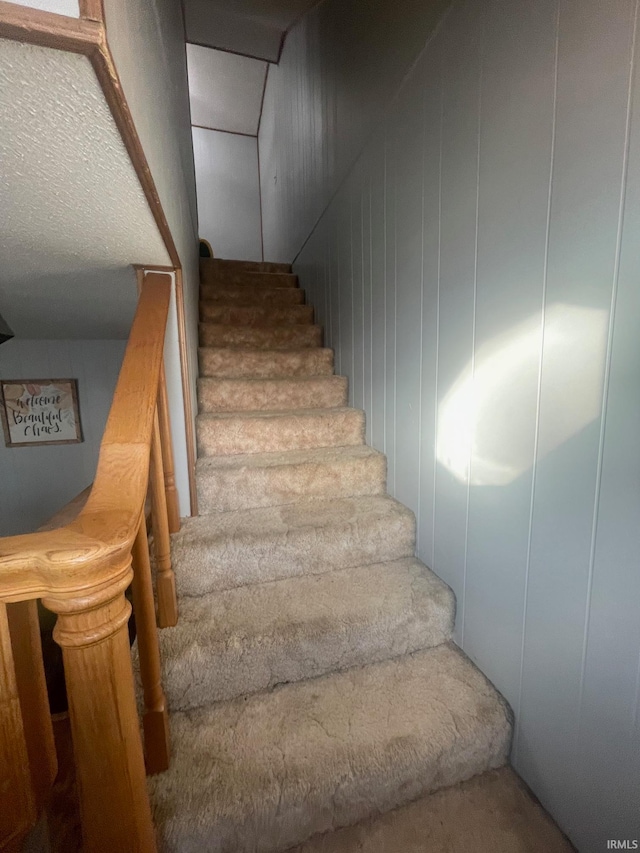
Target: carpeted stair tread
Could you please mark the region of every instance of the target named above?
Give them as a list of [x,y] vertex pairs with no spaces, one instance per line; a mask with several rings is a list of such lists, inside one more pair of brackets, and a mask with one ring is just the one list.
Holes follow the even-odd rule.
[[201,275],[201,282],[208,284],[213,284],[241,286],[248,285],[254,287],[281,288],[298,288],[298,276],[291,273],[256,271],[225,269],[206,268]]
[[296,350],[256,350],[236,348],[200,347],[199,354],[200,376],[241,377],[267,378],[278,376],[297,376],[332,375],[334,370],[334,359],[333,350],[319,347]]
[[285,505],[304,498],[323,498],[383,494],[386,490],[386,456],[365,445],[270,453],[212,456],[198,459],[196,467],[199,513],[222,512],[264,506]]
[[274,687],[278,684],[297,681],[356,666],[361,666],[438,645],[450,639],[456,604],[451,590],[417,559],[409,558],[396,561],[248,586],[200,597],[182,599],[179,625],[159,633],[165,690],[170,711],[181,711]]
[[295,377],[260,379],[249,378],[231,379],[207,377],[198,379],[198,403],[200,412],[267,411],[277,411],[322,408],[337,408],[346,406],[348,393],[347,378],[340,376],[328,376],[326,377]]
[[198,452],[200,456],[228,454],[262,453],[355,445],[364,443],[365,420],[364,411],[351,408],[313,409],[275,412],[205,413],[197,416],[196,425]]
[[288,505],[210,514],[186,520],[179,532],[172,537],[172,554],[179,594],[183,596],[199,596],[210,592],[301,575],[323,574],[330,571],[415,556],[415,517],[409,509],[388,496],[364,496],[338,499],[307,499]]
[[244,327],[204,322],[199,325],[200,346],[228,347],[269,350],[295,350],[322,346],[322,330],[320,326],[309,324],[261,326]]
[[510,767],[505,766],[475,776],[471,779],[428,795],[402,807],[339,830],[316,836],[303,844],[289,849],[286,853],[576,853],[575,849],[517,775]]
[[511,737],[511,715],[508,707],[481,673],[453,645],[446,644],[389,661],[291,684],[245,698],[171,716],[173,763],[167,772],[148,780],[161,849],[169,853],[273,853],[302,842],[316,834],[357,822],[506,763]]
[[231,305],[247,306],[259,304],[276,305],[300,305],[305,303],[305,291],[299,288],[277,288],[255,287],[248,285],[240,286],[213,284],[201,284],[200,289],[201,302],[208,303],[225,303]]
[[259,272],[282,273],[291,273],[291,264],[287,263],[256,261],[250,261],[233,259],[211,258],[200,258],[200,270],[203,275],[210,271],[240,271]]
[[200,317],[203,322],[212,322],[217,324],[256,327],[264,326],[297,325],[309,325],[313,323],[313,307],[309,305],[287,305],[283,306],[263,305],[253,305],[241,306],[224,304],[208,301],[200,301]]

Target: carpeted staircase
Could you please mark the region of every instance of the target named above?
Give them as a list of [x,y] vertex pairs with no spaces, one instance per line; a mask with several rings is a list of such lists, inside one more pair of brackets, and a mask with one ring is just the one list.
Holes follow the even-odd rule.
[[511,735],[511,711],[485,678],[450,641],[455,609],[453,592],[415,557],[415,520],[412,512],[386,494],[386,457],[364,444],[364,413],[347,406],[347,380],[333,375],[333,352],[322,348],[322,334],[289,266],[204,259],[202,263],[197,481],[201,516],[187,521],[172,543],[180,601],[180,624],[160,632],[165,687],[171,714],[173,761],[169,771],[149,781],[162,850],[183,853],[262,853],[286,850],[319,833],[350,825],[506,763]]

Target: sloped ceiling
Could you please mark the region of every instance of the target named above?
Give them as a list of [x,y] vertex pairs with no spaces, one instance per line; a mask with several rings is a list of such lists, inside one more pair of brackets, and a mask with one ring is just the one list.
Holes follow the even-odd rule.
[[126,338],[137,296],[132,263],[169,264],[169,257],[89,60],[80,55],[0,39],[0,199],[0,311],[17,336],[49,338]]
[[257,135],[268,63],[242,56],[200,46],[187,44],[187,60],[192,124],[201,127],[251,135]]
[[282,41],[287,29],[315,4],[318,0],[184,0],[185,20],[188,41],[205,46],[233,52],[272,62],[278,61]]

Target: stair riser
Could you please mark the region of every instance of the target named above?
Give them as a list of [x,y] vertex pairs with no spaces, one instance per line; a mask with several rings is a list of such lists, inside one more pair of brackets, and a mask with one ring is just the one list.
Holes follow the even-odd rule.
[[300,351],[238,351],[221,348],[204,348],[199,351],[200,376],[269,378],[280,376],[308,376],[333,374],[333,351],[328,349],[310,348]]
[[368,516],[364,519],[345,519],[326,527],[285,529],[281,532],[271,531],[268,536],[261,536],[258,530],[253,537],[228,537],[206,540],[193,540],[186,536],[174,538],[172,551],[174,561],[181,569],[176,575],[179,595],[198,596],[217,591],[305,575],[318,575],[340,569],[396,560],[415,555],[415,519],[411,513],[383,514],[376,517]]
[[[385,566],[376,565],[334,572],[315,578],[296,578],[262,586],[257,590],[234,590],[210,596],[192,609],[185,608],[188,621],[175,632],[160,632],[160,639],[167,699],[170,711],[181,711],[269,689],[280,683],[291,683],[358,666],[363,666],[439,645],[450,639],[456,605],[452,591],[416,561],[402,561]],[[287,615],[285,621],[272,620],[275,607]],[[219,629],[231,617],[234,625],[228,634]],[[385,619],[380,619],[378,600],[385,599]],[[212,625],[213,641],[199,627]],[[287,603],[299,596],[291,608]],[[259,626],[253,634],[248,626]]]
[[200,288],[200,296],[202,300],[222,304],[231,304],[243,306],[249,306],[259,304],[265,304],[274,306],[287,305],[302,305],[305,300],[305,291],[298,288],[263,288],[247,286],[239,287],[225,287],[203,284]]
[[238,271],[229,270],[219,271],[205,270],[201,275],[201,284],[216,284],[223,287],[234,286],[244,286],[274,288],[298,288],[298,277],[292,274]]
[[200,265],[202,270],[223,270],[257,272],[280,273],[291,273],[291,265],[286,263],[246,261],[227,259],[213,258],[215,259],[200,259]]
[[248,418],[241,415],[221,418],[203,416],[197,417],[198,452],[200,456],[230,454],[279,452],[290,450],[304,450],[314,448],[351,446],[364,443],[364,412],[345,409],[336,413],[326,414],[320,409],[318,415],[294,413],[275,418],[269,416]]
[[208,471],[202,466],[197,473],[198,505],[201,514],[290,504],[305,498],[338,498],[355,496],[384,494],[386,490],[386,459],[382,454],[370,457],[331,463],[300,463],[296,465],[283,464],[279,466],[258,468],[230,468]]
[[204,323],[200,323],[200,346],[245,348],[267,350],[286,350],[322,347],[322,331],[320,327],[314,325],[300,326],[284,326],[265,328],[248,328]]
[[313,307],[309,305],[296,305],[280,307],[262,306],[236,306],[222,305],[205,301],[200,303],[200,317],[203,322],[237,326],[257,326],[280,325],[304,325],[313,323]]
[[274,379],[268,380],[203,378],[198,381],[198,400],[200,412],[269,411],[280,411],[302,409],[346,407],[347,399],[347,377],[332,376],[313,379]]

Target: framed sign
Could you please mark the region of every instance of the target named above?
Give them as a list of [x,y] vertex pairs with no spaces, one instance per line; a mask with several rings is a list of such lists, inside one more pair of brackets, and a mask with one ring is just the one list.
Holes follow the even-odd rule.
[[1,414],[6,447],[18,447],[38,445],[79,443],[83,441],[78,404],[77,381],[73,379],[47,379],[7,380],[1,379],[0,384],[0,413]]

